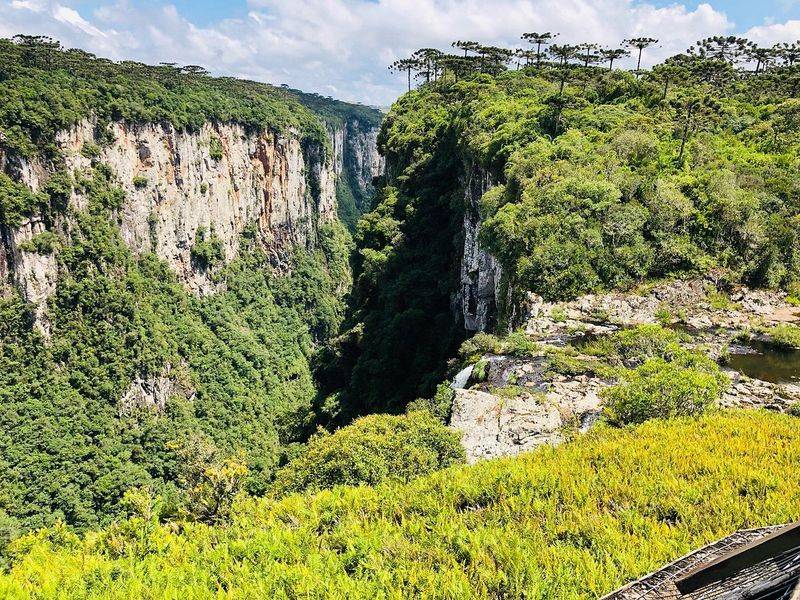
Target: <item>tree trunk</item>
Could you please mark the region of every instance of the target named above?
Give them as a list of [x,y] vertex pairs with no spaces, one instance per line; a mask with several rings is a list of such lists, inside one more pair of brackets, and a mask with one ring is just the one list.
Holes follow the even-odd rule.
[[681,144],[678,159],[679,164],[682,159],[684,152],[685,146],[687,139],[693,111],[694,106],[695,105],[691,104],[688,109],[687,116],[683,131]]

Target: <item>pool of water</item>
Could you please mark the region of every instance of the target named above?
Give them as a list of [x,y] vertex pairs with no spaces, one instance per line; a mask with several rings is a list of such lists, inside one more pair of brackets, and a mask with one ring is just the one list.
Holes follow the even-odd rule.
[[726,366],[736,370],[749,377],[775,383],[800,383],[800,350],[784,350],[773,347],[760,341],[749,341],[742,349],[743,353],[731,353]]

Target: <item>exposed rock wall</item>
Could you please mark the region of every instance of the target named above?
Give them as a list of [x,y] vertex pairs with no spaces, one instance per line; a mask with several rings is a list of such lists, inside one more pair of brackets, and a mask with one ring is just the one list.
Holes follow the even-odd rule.
[[[627,326],[660,323],[667,308],[673,312],[672,325],[684,334],[683,347],[703,352],[713,359],[747,351],[738,332],[788,323],[800,323],[800,310],[786,302],[786,293],[735,286],[722,294],[713,278],[678,281],[662,283],[641,294],[615,292],[583,296],[571,302],[549,303],[534,295],[529,296],[524,333],[539,348],[525,356],[486,354],[479,362],[460,371],[450,385],[454,392],[450,425],[462,434],[462,442],[470,462],[492,457],[514,455],[544,444],[556,445],[576,432],[587,430],[602,412],[603,390],[618,380],[600,375],[601,369],[560,373],[548,353],[572,343],[573,359],[588,365],[600,365],[598,357],[580,354],[584,336],[603,336]],[[720,407],[757,408],[788,412],[800,403],[800,384],[797,380],[772,382],[749,377],[730,366],[723,369],[732,382],[717,401]],[[791,360],[790,355],[779,353],[764,358],[775,369],[781,360]]]
[[[371,176],[384,168],[376,146],[377,129],[363,131],[356,123],[329,129],[330,153],[318,145],[302,143],[295,131],[283,136],[270,131],[250,131],[237,124],[206,123],[199,132],[178,131],[169,124],[112,122],[108,127],[112,143],[100,146],[95,143],[96,122],[88,118],[56,136],[67,170],[85,169],[95,162],[109,165],[127,196],[119,215],[122,236],[134,253],[154,252],[167,263],[192,292],[202,295],[214,292],[217,286],[208,271],[192,263],[192,250],[201,231],[212,233],[220,241],[225,263],[236,257],[244,229],[254,226],[258,238],[279,265],[292,246],[314,247],[319,225],[336,218],[336,181],[346,167],[355,170],[359,184],[371,185]],[[3,231],[0,249],[0,280],[3,286],[17,285],[26,300],[37,305],[37,322],[46,333],[45,301],[54,289],[57,272],[56,257],[21,251],[20,245],[44,229],[36,217],[18,227]],[[49,174],[43,163],[2,155],[0,161],[3,171],[37,191]],[[76,192],[69,202],[73,208],[81,209],[87,200]],[[91,143],[100,153],[90,158],[84,150]]]
[[464,246],[461,263],[460,288],[457,295],[456,304],[461,312],[465,329],[469,332],[492,331],[497,323],[498,309],[500,302],[500,287],[502,274],[500,264],[491,254],[481,247],[479,240],[479,233],[482,222],[479,211],[479,203],[481,196],[492,186],[489,178],[480,168],[472,167],[468,169],[464,184],[465,194],[465,206],[463,230]]
[[377,140],[379,129],[366,127],[359,122],[354,120],[347,123],[344,129],[344,140],[343,159],[347,167],[352,173],[355,184],[361,191],[372,190],[372,180],[383,173],[385,166],[384,158],[379,154]]
[[[126,194],[126,201],[120,213],[121,232],[126,242],[135,252],[152,251],[168,263],[190,289],[201,295],[215,290],[208,273],[192,264],[191,250],[201,229],[213,233],[220,240],[226,263],[235,257],[244,228],[254,223],[265,247],[277,254],[296,244],[309,246],[314,240],[316,223],[335,218],[335,174],[330,160],[325,160],[317,149],[309,148],[305,153],[297,136],[279,136],[269,131],[251,132],[236,124],[207,124],[197,133],[179,132],[169,125],[155,124],[130,125],[114,122],[110,127],[115,141],[103,149],[96,159],[85,158],[81,151],[85,144],[93,143],[95,125],[88,120],[57,136],[68,169],[85,169],[93,160],[111,166]],[[315,195],[309,187],[312,180],[316,181]],[[78,195],[73,201],[79,208],[82,200]]]

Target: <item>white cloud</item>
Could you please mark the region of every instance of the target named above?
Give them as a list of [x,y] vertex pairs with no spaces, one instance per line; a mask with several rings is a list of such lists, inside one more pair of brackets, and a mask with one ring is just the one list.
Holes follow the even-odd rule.
[[782,42],[795,42],[800,40],[800,20],[790,20],[784,23],[775,23],[751,28],[745,33],[745,37],[763,45],[769,45]]
[[[454,38],[469,39],[511,47],[516,46],[523,31],[548,30],[561,32],[560,41],[592,40],[604,44],[619,44],[623,38],[644,35],[661,39],[659,46],[645,51],[645,66],[688,47],[703,36],[732,32],[734,27],[723,12],[703,3],[692,9],[678,3],[660,8],[643,1],[617,0],[249,0],[247,17],[227,19],[206,27],[195,26],[170,4],[135,6],[127,0],[110,0],[91,14],[80,14],[69,0],[0,0],[0,36],[21,33],[52,35],[68,46],[81,47],[102,56],[154,62],[163,61],[203,65],[214,73],[246,77],[375,104],[387,105],[403,90],[404,80],[387,72],[386,65],[420,47],[434,46],[444,49]],[[799,37],[800,21],[752,28],[748,35],[763,43]]]
[[74,27],[89,35],[102,37],[106,37],[106,34],[83,19],[76,10],[60,5],[54,5],[52,12],[53,18],[60,22]]

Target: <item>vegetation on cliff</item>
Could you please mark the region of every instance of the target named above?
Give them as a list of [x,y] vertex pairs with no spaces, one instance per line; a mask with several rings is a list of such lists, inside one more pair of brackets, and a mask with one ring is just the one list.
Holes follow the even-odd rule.
[[85,118],[95,115],[101,124],[121,120],[137,123],[171,123],[176,129],[197,130],[207,121],[235,122],[248,127],[285,132],[291,128],[300,131],[303,138],[324,145],[326,141],[325,131],[316,115],[301,104],[296,95],[270,85],[231,78],[211,78],[203,69],[193,66],[178,67],[172,64],[148,65],[132,61],[114,62],[77,49],[65,49],[57,42],[42,37],[18,36],[14,40],[0,39],[0,79],[4,92],[0,97],[0,146],[21,156],[44,155],[48,158],[58,158],[54,135]]
[[796,520],[800,503],[800,438],[795,418],[762,412],[736,412],[667,421],[652,421],[636,428],[600,428],[556,449],[546,447],[517,458],[491,461],[470,467],[455,467],[405,484],[392,482],[373,487],[338,487],[330,491],[281,499],[243,499],[235,505],[229,527],[211,527],[196,523],[159,525],[146,495],[131,506],[131,517],[82,539],[60,527],[35,532],[11,544],[11,573],[0,577],[0,595],[11,598],[37,594],[42,597],[126,598],[143,596],[240,597],[348,597],[357,598],[425,596],[435,598],[560,598],[597,597],[733,530]]
[[[342,318],[343,270],[349,246],[341,224],[322,225],[321,251],[295,253],[290,277],[273,275],[269,259],[248,234],[237,259],[218,273],[225,290],[201,300],[190,295],[162,261],[148,254],[135,258],[123,241],[109,207],[117,205],[122,197],[109,170],[98,166],[91,177],[76,182],[88,196],[87,210],[72,212],[73,227],[58,233],[59,281],[48,308],[51,336],[47,341],[33,327],[30,310],[16,297],[1,300],[0,389],[0,451],[4,467],[0,482],[0,513],[14,518],[5,526],[38,526],[60,518],[77,527],[94,526],[112,517],[127,488],[143,485],[159,486],[179,480],[179,457],[169,442],[200,436],[229,455],[241,452],[250,472],[246,485],[252,492],[264,492],[286,444],[305,437],[315,391],[308,363],[315,342],[336,331]],[[164,379],[163,406],[156,410],[124,396],[133,382],[143,381],[152,387]]]
[[503,271],[496,319],[501,328],[512,326],[529,291],[554,301],[603,290],[625,290],[647,280],[715,272],[725,278],[757,287],[796,289],[800,276],[800,147],[796,133],[800,124],[800,101],[796,100],[800,70],[788,54],[776,54],[768,68],[748,62],[752,47],[743,41],[710,38],[688,51],[643,74],[597,67],[574,50],[557,47],[554,53],[523,58],[516,71],[505,70],[512,56],[471,42],[458,42],[467,59],[421,50],[405,67],[417,72],[425,83],[398,99],[384,121],[379,143],[388,162],[387,183],[374,210],[359,222],[353,309],[347,321],[350,330],[332,348],[320,378],[345,388],[344,403],[355,410],[398,409],[419,395],[430,397],[447,357],[453,355],[463,330],[459,321],[460,305],[470,306],[457,270],[463,251],[463,218],[480,225],[480,245],[498,259]]

